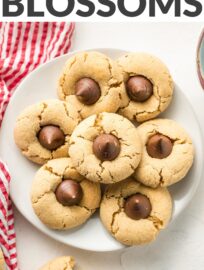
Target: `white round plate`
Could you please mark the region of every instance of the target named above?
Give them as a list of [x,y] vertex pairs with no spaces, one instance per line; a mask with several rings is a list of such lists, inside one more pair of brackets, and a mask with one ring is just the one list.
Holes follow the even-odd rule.
[[[57,98],[56,90],[57,80],[62,69],[67,59],[75,53],[71,53],[51,61],[43,65],[30,74],[20,85],[13,96],[8,106],[4,119],[0,135],[0,156],[7,164],[10,170],[12,180],[11,183],[11,196],[13,201],[18,209],[33,225],[46,234],[59,241],[72,246],[87,250],[98,251],[110,251],[122,249],[124,247],[112,238],[103,227],[97,214],[92,217],[86,224],[76,229],[64,232],[51,230],[44,226],[35,215],[32,209],[30,198],[30,193],[31,183],[36,172],[39,167],[26,159],[20,152],[16,146],[13,139],[13,129],[17,117],[25,107],[45,99]],[[180,123],[188,132],[192,136],[196,151],[196,156],[193,168],[184,180],[170,188],[174,204],[174,208],[172,220],[176,218],[187,205],[192,198],[198,185],[202,175],[203,147],[199,125],[190,103],[180,89],[176,85],[173,101],[168,110],[161,116],[168,118],[173,119]],[[126,53],[121,50],[109,49],[95,49],[106,54],[114,59]]]

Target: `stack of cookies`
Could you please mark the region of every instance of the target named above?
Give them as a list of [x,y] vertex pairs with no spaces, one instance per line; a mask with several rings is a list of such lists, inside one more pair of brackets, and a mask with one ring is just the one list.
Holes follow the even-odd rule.
[[29,107],[18,117],[14,132],[15,142],[25,156],[33,162],[43,165],[37,172],[32,185],[31,198],[33,209],[40,220],[51,229],[60,230],[67,230],[83,224],[100,208],[100,218],[105,227],[117,240],[125,245],[137,245],[153,241],[161,230],[167,226],[172,214],[172,200],[167,187],[176,183],[184,178],[192,166],[194,155],[194,151],[191,139],[182,127],[174,121],[167,119],[153,119],[168,108],[172,99],[174,86],[172,78],[166,66],[156,57],[143,53],[129,53],[114,61],[99,52],[82,52],[69,58],[59,79],[58,88],[58,95],[60,100],[47,100]]
[[51,261],[50,261],[45,265],[38,270],[73,270],[73,269],[75,265],[75,261],[73,257],[67,256],[62,256],[64,257],[59,257]]

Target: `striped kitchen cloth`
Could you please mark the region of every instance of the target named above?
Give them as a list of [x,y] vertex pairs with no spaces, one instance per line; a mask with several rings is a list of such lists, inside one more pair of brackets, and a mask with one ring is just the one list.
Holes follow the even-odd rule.
[[[71,46],[71,41],[74,28],[74,23],[56,22],[9,22],[0,22],[0,127],[1,125],[6,108],[11,96],[22,79],[39,65],[55,57],[59,56],[68,52]],[[0,159],[0,246],[3,252],[5,260],[8,270],[18,270],[14,225],[14,220],[11,202],[9,198],[9,187],[10,179],[9,172],[5,164]]]

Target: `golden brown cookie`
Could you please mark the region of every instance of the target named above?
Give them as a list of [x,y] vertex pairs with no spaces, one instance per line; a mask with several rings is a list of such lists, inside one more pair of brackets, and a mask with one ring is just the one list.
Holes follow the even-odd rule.
[[41,268],[38,270],[73,270],[75,265],[75,262],[73,257],[67,256],[63,256],[65,257],[60,257],[53,260],[49,262]]
[[193,163],[194,155],[194,149],[191,138],[189,136],[186,132],[179,124],[172,120],[164,119],[155,119],[142,124],[138,128],[139,133],[142,140],[143,148],[142,158],[140,163],[138,167],[135,172],[135,178],[140,182],[146,185],[154,188],[160,186],[169,186],[183,179],[186,175],[190,169]]
[[144,53],[130,53],[123,56],[117,61],[119,65],[122,69],[124,77],[124,82],[126,87],[126,91],[122,98],[121,107],[119,113],[131,120],[135,120],[138,122],[142,122],[154,118],[167,109],[172,99],[174,83],[168,69],[163,62],[154,56]]
[[0,249],[0,270],[6,270],[5,262],[3,254],[1,248]]
[[119,115],[111,113],[99,113],[101,114],[91,116],[80,123],[75,129],[70,139],[70,143],[69,154],[77,171],[91,181],[108,184],[120,181],[127,178],[129,176],[134,172],[140,161],[141,155],[141,144],[136,127],[127,119]]
[[94,52],[82,52],[78,53],[69,59],[68,60],[59,80],[58,91],[59,98],[62,100],[66,100],[72,103],[77,109],[82,117],[85,118],[91,115],[106,111],[107,112],[116,112],[121,104],[121,93],[126,91],[125,90],[122,73],[117,64],[105,55],[101,53],[92,51]]
[[100,185],[89,181],[78,174],[71,161],[70,158],[61,158],[59,159],[51,160],[39,169],[32,184],[31,197],[32,205],[36,215],[45,225],[53,229],[64,230],[79,226],[87,221],[99,206],[101,197]]
[[161,187],[154,189],[146,187],[132,179],[128,179],[119,183],[108,186],[101,203],[100,210],[100,216],[103,223],[107,230],[111,233],[114,238],[123,244],[128,246],[149,243],[156,239],[159,232],[167,226],[171,217],[172,211],[172,202],[171,197],[167,189]]
[[14,131],[14,138],[17,145],[25,156],[32,161],[39,164],[43,164],[51,159],[63,157],[67,157],[68,155],[69,138],[73,130],[80,121],[80,117],[76,109],[70,104],[57,100],[47,100],[34,105],[33,105],[25,109],[20,115],[17,120]]

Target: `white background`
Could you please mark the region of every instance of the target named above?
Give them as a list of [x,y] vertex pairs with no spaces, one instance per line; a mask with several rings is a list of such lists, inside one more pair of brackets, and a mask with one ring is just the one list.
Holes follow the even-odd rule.
[[[20,270],[36,270],[47,261],[56,256],[67,255],[71,255],[75,256],[78,263],[78,269],[87,270],[122,270],[121,261],[125,269],[133,270],[204,270],[204,180],[200,185],[198,192],[190,205],[178,219],[168,229],[163,232],[155,243],[148,246],[115,253],[94,253],[78,250],[61,244],[45,236],[39,232],[31,225],[15,210],[18,252],[20,265]],[[146,51],[155,54],[164,60],[170,69],[175,81],[177,82],[190,100],[195,109],[204,133],[204,123],[203,119],[204,111],[204,92],[202,91],[197,78],[196,69],[196,50],[198,38],[204,24],[200,23],[124,23],[77,23],[72,50],[80,50],[88,48],[103,47],[110,47],[136,51]]]

